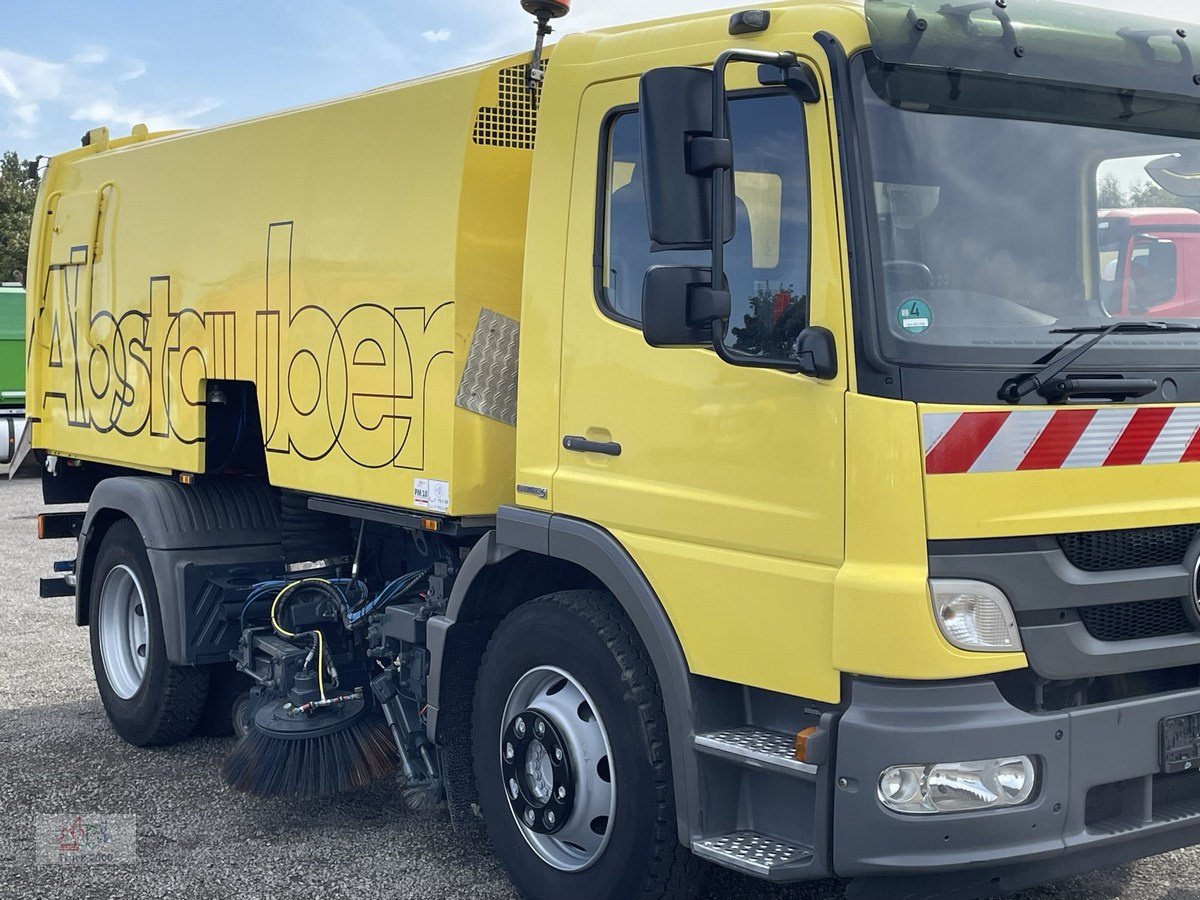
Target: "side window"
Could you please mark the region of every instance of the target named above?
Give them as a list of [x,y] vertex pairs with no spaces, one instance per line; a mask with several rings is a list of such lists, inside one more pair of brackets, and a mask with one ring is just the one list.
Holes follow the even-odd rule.
[[[735,151],[736,230],[734,239],[726,248],[726,273],[734,302],[726,343],[731,350],[753,356],[783,359],[793,358],[796,338],[807,324],[811,233],[807,151],[803,106],[790,95],[780,93],[735,98],[729,107]],[[640,325],[642,285],[646,270],[654,265],[679,264],[708,265],[708,253],[701,251],[651,252],[640,169],[640,124],[637,112],[618,113],[609,123],[606,171],[599,301],[608,315],[632,325]]]

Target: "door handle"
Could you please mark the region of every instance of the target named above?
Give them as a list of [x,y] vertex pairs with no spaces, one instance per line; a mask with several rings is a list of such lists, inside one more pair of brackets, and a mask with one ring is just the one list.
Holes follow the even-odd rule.
[[614,442],[602,442],[592,441],[582,436],[568,435],[563,438],[563,447],[570,451],[588,453],[597,453],[616,457],[621,455],[622,451],[621,444]]

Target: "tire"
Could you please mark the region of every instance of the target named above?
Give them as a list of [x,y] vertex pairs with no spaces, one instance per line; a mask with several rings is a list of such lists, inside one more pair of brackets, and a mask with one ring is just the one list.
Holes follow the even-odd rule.
[[[159,598],[142,537],[132,521],[125,518],[113,524],[103,536],[90,581],[89,612],[91,653],[96,680],[107,715],[119,736],[135,746],[166,745],[192,735],[204,709],[210,674],[206,668],[171,665],[166,655]],[[134,637],[123,638],[119,622],[129,620],[128,633]],[[134,657],[142,659],[140,674]],[[131,608],[133,613],[119,614],[121,610]]]
[[[479,670],[473,714],[474,765],[482,817],[492,844],[518,890],[526,897],[642,898],[687,896],[699,862],[679,843],[665,714],[655,673],[633,627],[610,594],[600,591],[566,591],[542,597],[518,608],[501,622],[490,641]],[[560,831],[547,835],[518,824],[518,816],[533,815],[538,828],[547,828],[545,817],[566,787],[571,806],[562,806]],[[584,817],[604,830],[578,843],[562,841],[557,835],[586,835],[581,826]],[[543,764],[562,746],[566,746],[567,770]],[[542,728],[544,747],[535,749],[528,727]],[[522,775],[530,758],[543,776]],[[604,807],[606,797],[611,816],[588,817]],[[513,741],[515,762],[503,759]],[[604,752],[608,762],[593,760]]]

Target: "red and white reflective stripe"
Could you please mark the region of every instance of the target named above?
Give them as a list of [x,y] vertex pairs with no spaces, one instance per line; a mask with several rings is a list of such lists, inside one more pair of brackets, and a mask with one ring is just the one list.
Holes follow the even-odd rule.
[[954,413],[927,413],[922,416],[923,441],[928,475],[1162,464],[1200,461],[1200,406],[1182,407],[1121,407],[1097,410],[1045,408]]

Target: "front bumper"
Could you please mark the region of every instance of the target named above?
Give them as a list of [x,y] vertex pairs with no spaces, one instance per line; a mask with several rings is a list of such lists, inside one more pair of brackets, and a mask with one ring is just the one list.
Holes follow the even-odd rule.
[[[852,686],[851,703],[838,725],[833,818],[833,870],[841,877],[902,879],[938,873],[961,873],[958,882],[1016,887],[1162,852],[1200,842],[1200,772],[1170,777],[1160,775],[1160,722],[1166,717],[1200,711],[1200,689],[1056,712],[1030,714],[1009,704],[991,681],[920,685],[857,681]],[[877,778],[891,765],[988,758],[1021,754],[1037,758],[1040,785],[1033,801],[1024,806],[994,811],[925,816],[900,815],[884,808],[876,796]],[[1020,875],[1019,884],[1001,876],[1004,871]],[[895,883],[888,890],[897,897],[905,894]]]

